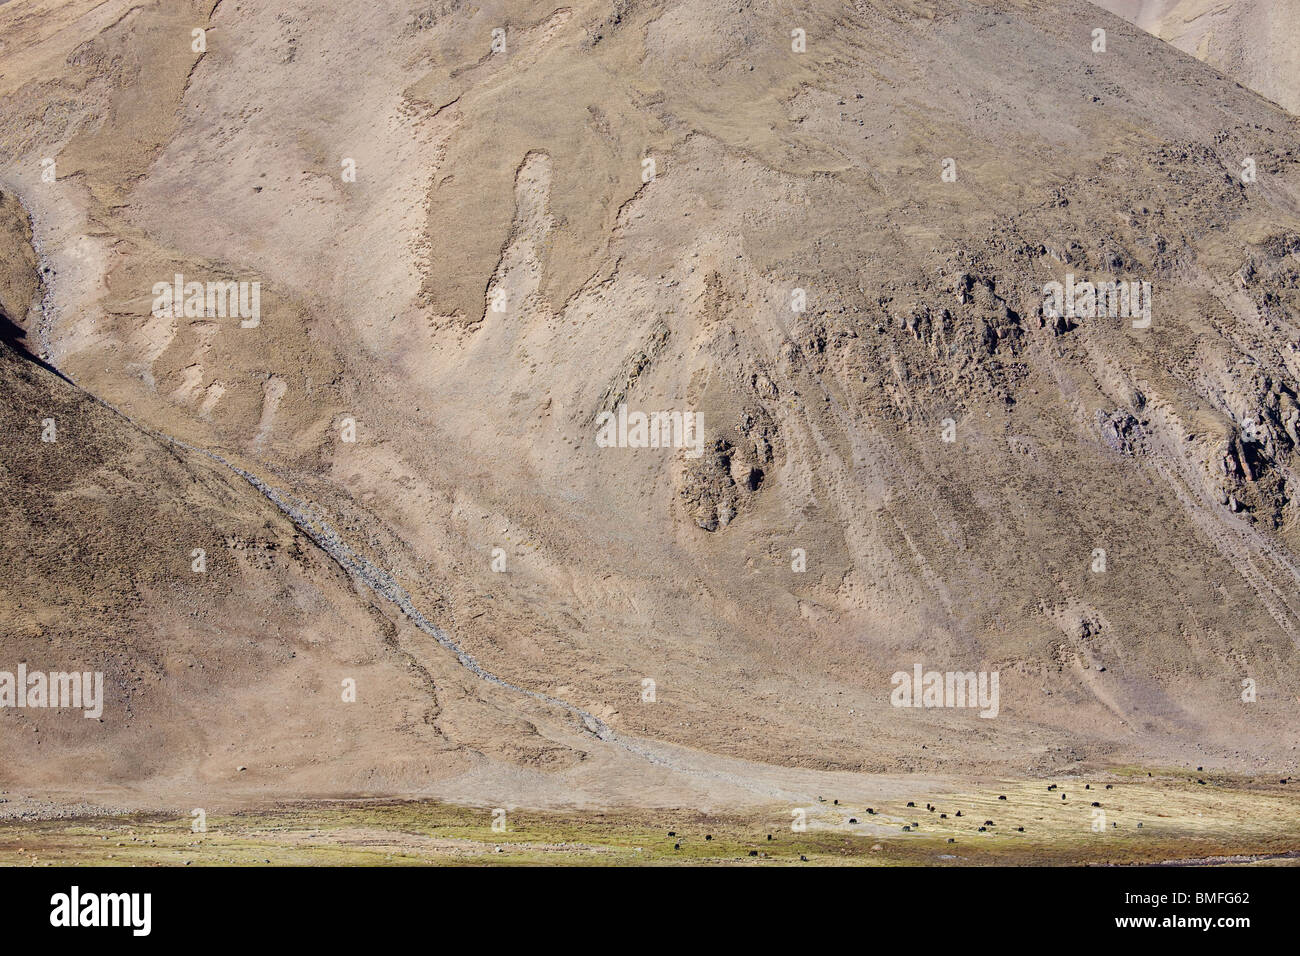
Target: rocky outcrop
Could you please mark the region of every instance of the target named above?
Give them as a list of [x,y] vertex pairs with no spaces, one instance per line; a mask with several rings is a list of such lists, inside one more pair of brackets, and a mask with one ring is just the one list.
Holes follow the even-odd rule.
[[773,418],[760,404],[746,405],[740,420],[725,427],[707,443],[704,453],[697,460],[686,460],[678,480],[678,497],[685,513],[696,526],[712,533],[725,528],[753,506],[769,472],[777,461],[780,440]]

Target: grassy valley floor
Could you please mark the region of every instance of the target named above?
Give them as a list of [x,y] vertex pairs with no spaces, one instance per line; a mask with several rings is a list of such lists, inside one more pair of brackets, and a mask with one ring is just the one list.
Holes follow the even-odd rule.
[[1105,776],[995,782],[952,793],[917,793],[914,799],[869,807],[838,804],[832,793],[803,808],[776,806],[710,813],[687,809],[655,809],[539,811],[508,809],[502,833],[493,830],[494,809],[415,801],[309,802],[206,816],[206,832],[193,832],[191,811],[56,819],[12,819],[0,824],[0,865],[35,866],[296,865],[544,864],[567,865],[1020,865],[1193,863],[1294,865],[1300,862],[1300,781],[1141,769],[1114,772]]

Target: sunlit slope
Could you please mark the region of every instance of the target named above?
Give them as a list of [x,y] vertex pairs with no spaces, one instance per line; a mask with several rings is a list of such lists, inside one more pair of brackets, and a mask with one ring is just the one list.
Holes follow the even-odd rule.
[[[1084,2],[647,3],[383,8],[328,2],[183,9],[150,3],[106,24],[101,9],[43,23],[19,0],[0,8],[0,35],[33,39],[0,52],[0,72],[15,89],[0,111],[3,178],[24,195],[53,278],[43,320],[57,366],[149,426],[226,455],[315,503],[357,550],[397,576],[417,604],[495,675],[595,713],[618,732],[783,765],[839,770],[965,772],[1145,758],[1250,767],[1291,762],[1300,614],[1293,483],[1300,388],[1300,228],[1295,119],[1152,36],[1109,18],[1107,51],[1093,52],[1098,10]],[[941,671],[1000,672],[1001,704],[993,720],[963,709],[891,707],[891,674],[917,666]],[[1067,278],[1148,283],[1151,326],[1103,315],[1059,321],[1041,312],[1044,285]],[[260,283],[261,321],[152,314],[154,284],[188,280]],[[620,407],[703,416],[700,450],[598,446],[597,421]],[[539,745],[509,759],[567,773],[576,756]],[[297,632],[320,640],[334,625],[300,619]],[[58,160],[58,180],[40,181],[44,157]],[[193,52],[191,28],[207,27],[205,52]]]
[[1215,67],[1241,84],[1265,96],[1294,113],[1300,113],[1300,7],[1290,3],[1267,0],[1093,0],[1097,4]]

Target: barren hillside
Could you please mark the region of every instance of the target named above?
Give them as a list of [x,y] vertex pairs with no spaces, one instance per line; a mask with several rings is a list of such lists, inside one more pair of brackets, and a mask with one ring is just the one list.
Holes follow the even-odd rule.
[[[683,0],[353,3],[287,0],[272,4],[15,0],[0,7],[0,188],[6,193],[1,300],[15,330],[2,358],[6,580],[0,589],[5,660],[103,669],[111,693],[102,721],[3,715],[0,784],[72,793],[71,768],[92,760],[104,798],[140,803],[193,782],[236,798],[393,793],[538,804],[729,800],[812,790],[812,774],[1026,775],[1078,766],[1200,764],[1246,772],[1295,768],[1300,668],[1300,506],[1292,494],[1300,432],[1300,127],[1283,109],[1148,34],[1109,17],[1106,52],[1093,52],[1098,12],[1083,0],[875,0],[804,4]],[[922,669],[1000,674],[999,710],[891,706],[891,674]],[[1149,325],[1140,314],[1058,317],[1044,309],[1044,287],[1068,281],[1148,283]],[[700,415],[697,447],[604,447],[600,424],[621,410]],[[257,317],[158,307],[177,276],[185,283],[259,283]],[[46,417],[62,422],[57,444],[39,441]],[[355,675],[358,701],[340,702],[340,681]]]
[[1300,27],[1300,5],[1274,0],[1092,0],[1100,6],[1211,65],[1251,89],[1262,94],[1294,114],[1300,113],[1300,47],[1295,40]]

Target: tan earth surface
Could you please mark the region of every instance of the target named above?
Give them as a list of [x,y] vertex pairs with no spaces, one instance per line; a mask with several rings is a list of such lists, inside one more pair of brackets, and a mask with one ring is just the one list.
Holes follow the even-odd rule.
[[[881,802],[1123,768],[1217,772],[1285,798],[1300,752],[1300,504],[1291,493],[1300,446],[1300,122],[1287,112],[1284,59],[1232,60],[1215,42],[1253,49],[1239,19],[1219,17],[1202,62],[1081,0],[471,2],[15,0],[0,4],[0,425],[2,669],[103,671],[104,713],[0,708],[0,786],[13,814],[263,806],[289,800],[407,796],[489,808],[791,807],[826,797]],[[1066,278],[1150,282],[1151,323],[1044,315],[1043,288]],[[892,673],[998,672],[999,712],[891,706]],[[702,415],[702,449],[599,447],[600,414],[620,407]],[[260,282],[260,317],[157,314],[155,284]]]
[[1100,6],[1211,65],[1248,88],[1262,94],[1294,114],[1300,112],[1300,5],[1284,0],[1092,0]]

